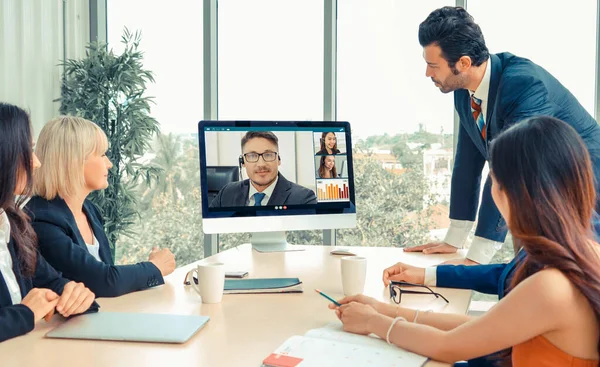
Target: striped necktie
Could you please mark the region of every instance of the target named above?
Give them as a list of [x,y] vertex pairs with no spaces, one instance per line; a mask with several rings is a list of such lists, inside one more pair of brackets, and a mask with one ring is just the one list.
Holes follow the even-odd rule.
[[481,106],[482,100],[477,98],[472,95],[471,98],[471,111],[473,115],[474,120],[480,131],[482,138],[486,141],[486,127],[483,116]]

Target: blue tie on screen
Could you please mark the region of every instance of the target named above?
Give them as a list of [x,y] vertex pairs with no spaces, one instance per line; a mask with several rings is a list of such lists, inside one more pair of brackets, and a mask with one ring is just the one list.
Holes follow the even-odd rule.
[[261,202],[266,195],[267,194],[261,193],[256,193],[253,195],[255,202],[254,206],[262,206],[261,203]]

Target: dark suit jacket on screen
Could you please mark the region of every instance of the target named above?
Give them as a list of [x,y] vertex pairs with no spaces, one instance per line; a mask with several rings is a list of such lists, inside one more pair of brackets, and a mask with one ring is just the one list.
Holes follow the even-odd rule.
[[[317,199],[315,193],[309,189],[289,181],[279,172],[277,184],[266,206],[283,205],[294,205],[317,204]],[[234,182],[227,185],[220,191],[210,205],[210,207],[238,207],[247,205],[249,198],[250,181],[247,179],[243,181]]]

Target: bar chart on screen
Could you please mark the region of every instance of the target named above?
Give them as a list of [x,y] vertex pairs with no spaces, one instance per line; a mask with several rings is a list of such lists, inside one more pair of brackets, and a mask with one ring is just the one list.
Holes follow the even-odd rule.
[[317,188],[318,200],[321,202],[345,201],[349,201],[349,190],[348,179],[328,179],[326,180],[317,180]]

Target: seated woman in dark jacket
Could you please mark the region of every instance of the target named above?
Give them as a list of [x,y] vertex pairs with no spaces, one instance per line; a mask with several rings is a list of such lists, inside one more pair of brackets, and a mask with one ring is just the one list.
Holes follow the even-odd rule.
[[[49,265],[37,251],[35,235],[26,215],[21,209],[22,202],[31,190],[31,178],[33,169],[39,167],[40,163],[32,151],[32,138],[30,120],[26,112],[16,106],[0,103],[0,171],[0,342],[33,331],[35,322],[44,318],[48,321],[56,310],[65,317],[89,311],[98,311],[98,306],[94,301],[95,295],[81,283],[77,283],[64,278]],[[21,198],[16,202],[17,194]]]
[[108,240],[103,228],[104,224],[101,213],[93,203],[86,199],[91,192],[108,188],[108,174],[112,164],[106,155],[108,144],[104,132],[95,124],[84,119],[70,116],[61,116],[47,123],[41,131],[35,150],[43,165],[34,177],[34,190],[37,196],[33,197],[27,205],[39,243],[41,253],[51,265],[71,279],[84,282],[99,297],[113,297],[163,284],[163,276],[171,273],[175,268],[175,260],[173,254],[167,249],[154,249],[149,256],[149,261],[130,265],[114,265]]

